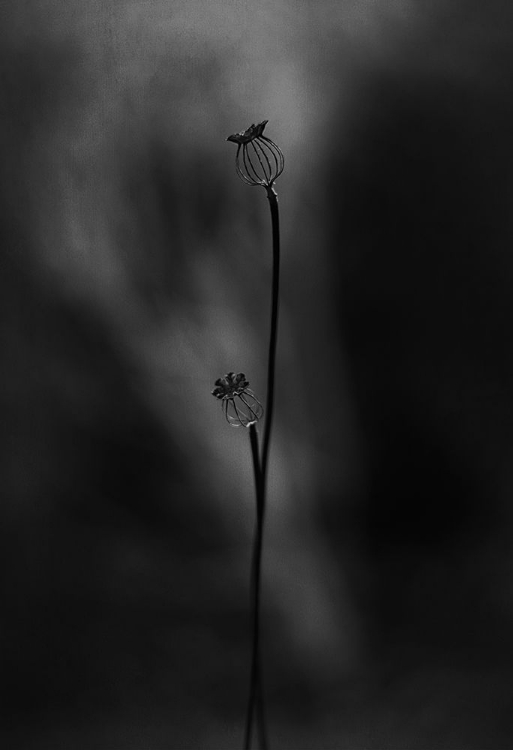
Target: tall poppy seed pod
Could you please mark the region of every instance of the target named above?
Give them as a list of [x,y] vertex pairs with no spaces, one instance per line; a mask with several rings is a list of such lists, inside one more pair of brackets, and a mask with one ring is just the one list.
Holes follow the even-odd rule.
[[236,163],[237,175],[247,184],[253,186],[260,186],[271,189],[275,180],[280,176],[284,168],[284,157],[280,148],[271,140],[265,136],[263,132],[268,120],[252,125],[246,130],[229,136],[227,140],[237,144]]
[[215,387],[212,392],[212,395],[221,401],[223,412],[228,423],[235,427],[243,426],[248,427],[252,424],[256,423],[262,416],[264,411],[261,404],[253,392],[249,387],[249,382],[243,373],[236,374],[229,372],[224,378],[220,378],[215,381]]

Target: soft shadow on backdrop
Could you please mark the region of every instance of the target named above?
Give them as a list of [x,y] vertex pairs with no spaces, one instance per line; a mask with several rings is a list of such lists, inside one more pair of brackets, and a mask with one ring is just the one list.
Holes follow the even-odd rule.
[[513,738],[508,700],[513,686],[512,512],[513,354],[511,183],[513,119],[509,5],[499,2],[304,2],[52,2],[2,7],[0,66],[1,412],[0,629],[2,738],[12,748],[239,748],[248,677],[248,571],[254,514],[247,435],[228,427],[210,393],[214,380],[229,370],[244,371],[264,398],[270,258],[266,195],[237,181],[229,135],[262,118],[287,157],[279,187],[283,234],[283,286],[276,421],[265,557],[265,661],[271,737],[275,748],[505,748]]

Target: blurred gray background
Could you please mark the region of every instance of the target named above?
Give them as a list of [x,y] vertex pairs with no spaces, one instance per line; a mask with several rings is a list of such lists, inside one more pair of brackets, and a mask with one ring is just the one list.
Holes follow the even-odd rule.
[[271,261],[266,193],[243,186],[234,173],[235,148],[225,137],[265,118],[269,135],[285,153],[286,167],[277,184],[282,218],[282,288],[277,397],[264,563],[264,661],[272,748],[509,748],[513,742],[511,699],[513,687],[513,445],[512,8],[500,0],[350,0],[229,2],[225,0],[33,0],[1,3],[0,14],[0,214],[1,261],[0,468],[0,736],[6,748],[25,750],[149,750],[241,747],[249,669],[249,570],[254,508],[248,437],[228,426],[210,392],[217,376],[244,371],[264,401]]

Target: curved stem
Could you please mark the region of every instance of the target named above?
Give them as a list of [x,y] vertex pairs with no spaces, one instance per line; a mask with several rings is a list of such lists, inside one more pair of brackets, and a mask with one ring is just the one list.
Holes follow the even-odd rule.
[[[279,216],[277,195],[272,185],[266,189],[271,212],[273,260],[271,315],[267,383],[266,416],[265,421],[261,463],[258,463],[258,449],[256,429],[254,425],[250,426],[257,497],[257,521],[252,568],[253,600],[253,648],[250,691],[245,740],[245,750],[250,748],[253,711],[256,702],[258,717],[258,727],[261,750],[267,750],[268,744],[264,711],[263,682],[261,666],[259,638],[261,560],[267,483],[267,472],[274,407],[274,390],[278,324],[280,247]],[[258,479],[256,472],[257,462],[259,466]]]
[[271,184],[267,189],[271,215],[273,258],[271,317],[268,364],[266,411],[261,461],[258,452],[258,439],[255,423],[249,426],[255,481],[257,504],[257,519],[252,562],[252,590],[251,594],[253,617],[252,659],[249,696],[245,732],[245,750],[250,750],[254,710],[256,704],[260,745],[262,750],[267,750],[268,746],[264,708],[263,686],[260,653],[260,584],[263,534],[267,483],[267,472],[274,407],[274,395],[278,323],[280,251],[279,213],[277,194]]
[[279,281],[280,263],[280,241],[278,196],[271,185],[267,190],[271,214],[272,232],[273,260],[271,319],[268,365],[266,411],[266,418],[265,422],[261,464],[264,505],[265,501],[268,459],[273,418],[276,351],[277,345],[278,323]]
[[252,635],[252,651],[250,685],[246,721],[244,746],[245,750],[249,750],[251,746],[251,738],[255,705],[257,709],[257,723],[261,749],[266,750],[268,746],[264,710],[264,703],[260,654],[260,584],[263,534],[264,506],[263,486],[258,447],[258,437],[255,423],[251,423],[249,429],[255,482],[257,513],[257,518],[253,552],[251,577]]

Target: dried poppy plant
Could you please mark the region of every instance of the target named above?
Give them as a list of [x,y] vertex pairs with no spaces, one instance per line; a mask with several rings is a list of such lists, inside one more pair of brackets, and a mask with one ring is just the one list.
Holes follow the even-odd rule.
[[243,373],[235,374],[230,372],[224,377],[216,380],[212,395],[221,401],[222,409],[227,422],[234,427],[242,426],[248,428],[249,433],[255,483],[257,520],[253,553],[251,578],[252,630],[252,652],[250,686],[245,731],[245,749],[249,750],[251,743],[251,735],[255,705],[258,712],[258,728],[261,746],[264,750],[268,748],[261,677],[260,650],[260,583],[264,512],[265,502],[258,443],[257,422],[263,415],[263,407],[249,386],[249,382]]
[[280,148],[271,140],[263,135],[268,119],[260,123],[251,125],[247,130],[229,136],[227,140],[237,144],[236,161],[236,170],[238,175],[247,185],[265,187],[269,202],[271,215],[273,258],[271,312],[267,383],[267,411],[262,452],[262,472],[265,490],[274,405],[274,391],[278,322],[279,279],[280,265],[280,239],[278,197],[273,185],[284,169],[284,157]]
[[253,392],[249,387],[249,382],[243,373],[236,375],[230,371],[226,376],[215,381],[215,387],[212,392],[212,395],[221,400],[224,416],[229,424],[236,427],[241,426],[249,427],[253,422],[257,422],[263,414],[263,408]]
[[222,408],[227,421],[233,426],[246,426],[249,430],[255,480],[257,514],[251,577],[252,627],[252,655],[249,696],[246,718],[244,745],[245,750],[250,750],[255,710],[257,715],[257,729],[262,750],[267,750],[268,745],[264,706],[264,701],[260,646],[260,585],[268,461],[273,421],[275,372],[278,328],[280,252],[280,241],[278,197],[273,185],[284,169],[284,157],[280,148],[263,133],[268,121],[264,120],[239,133],[231,135],[226,139],[237,144],[236,171],[241,180],[248,185],[264,187],[269,201],[271,216],[273,260],[272,269],[271,316],[268,359],[266,411],[261,455],[259,454],[257,424],[263,413],[263,407],[249,387],[249,383],[243,373],[236,375],[232,372],[217,380],[212,394],[222,402]]

